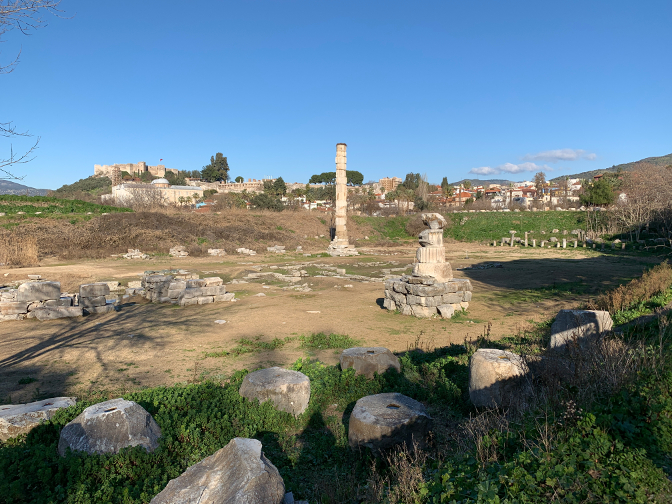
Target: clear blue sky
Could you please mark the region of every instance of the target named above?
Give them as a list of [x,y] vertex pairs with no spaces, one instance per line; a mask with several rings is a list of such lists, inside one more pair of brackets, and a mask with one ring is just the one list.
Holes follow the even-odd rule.
[[[377,1],[221,1],[179,2],[168,0],[117,1],[63,0],[61,7],[71,19],[47,18],[50,24],[26,37],[16,30],[6,35],[0,56],[5,64],[22,47],[21,63],[11,75],[0,75],[0,118],[41,137],[37,159],[12,170],[26,177],[22,183],[39,188],[55,188],[93,174],[93,165],[144,161],[180,169],[201,169],[218,150],[228,157],[233,177],[281,176],[287,181],[307,181],[311,174],[334,170],[335,144],[348,143],[348,168],[363,172],[366,181],[413,172],[427,173],[430,183],[467,177],[529,179],[542,166],[551,177],[672,153],[672,1],[657,1]],[[9,154],[9,140],[0,138],[0,158]],[[15,152],[27,146],[27,142],[13,140]]]

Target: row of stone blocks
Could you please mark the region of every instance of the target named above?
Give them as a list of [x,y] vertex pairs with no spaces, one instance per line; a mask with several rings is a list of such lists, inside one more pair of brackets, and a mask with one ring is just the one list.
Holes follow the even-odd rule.
[[587,346],[612,330],[613,323],[608,311],[577,310],[560,310],[551,328],[551,338],[547,354],[530,358],[524,358],[512,352],[496,349],[479,349],[470,357],[469,372],[469,393],[471,402],[478,407],[490,407],[507,406],[523,398],[536,374],[549,373],[561,375],[571,373],[573,363],[569,357],[570,351],[579,352],[584,351]]
[[171,275],[151,274],[143,277],[141,285],[146,298],[152,302],[177,304],[184,306],[234,300],[235,294],[227,292],[220,277],[211,277],[200,279],[189,279],[183,280],[175,278]]
[[21,284],[17,289],[3,289],[0,293],[0,321],[11,320],[22,320],[26,318],[36,318],[40,320],[47,320],[81,316],[85,314],[96,314],[105,313],[114,310],[114,304],[107,301],[107,297],[110,293],[109,285],[105,283],[84,284],[80,286],[79,294],[61,294],[61,283],[53,281],[32,281]]
[[469,279],[452,279],[445,282],[438,282],[435,278],[426,276],[405,276],[398,279],[389,279],[385,281],[385,292],[384,307],[391,311],[399,310],[403,315],[412,315],[422,318],[428,318],[438,314],[443,318],[451,318],[454,313],[468,308],[472,295],[472,288]]

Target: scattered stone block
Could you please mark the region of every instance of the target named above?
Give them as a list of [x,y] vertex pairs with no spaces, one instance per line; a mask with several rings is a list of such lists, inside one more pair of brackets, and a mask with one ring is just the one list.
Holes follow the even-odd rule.
[[408,449],[414,450],[416,446],[420,447],[424,446],[426,438],[432,426],[432,420],[421,403],[399,393],[384,393],[363,397],[357,401],[350,417],[348,440],[351,448],[368,447],[376,455],[397,445],[405,444]]
[[80,305],[84,308],[91,308],[96,307],[103,306],[107,303],[106,296],[102,295],[101,296],[89,297],[80,297]]
[[478,407],[492,407],[505,406],[520,395],[524,377],[528,370],[527,366],[520,356],[511,352],[495,349],[479,349],[470,357],[469,374],[469,396],[473,404]]
[[184,246],[173,246],[169,251],[169,255],[173,257],[181,258],[182,257],[186,257],[189,255]]
[[235,293],[225,293],[227,294],[217,295],[213,296],[213,301],[216,302],[228,302],[234,300],[235,296]]
[[142,281],[129,281],[127,287],[128,285],[128,288],[138,289],[142,288]]
[[260,403],[270,400],[278,410],[287,412],[297,416],[304,412],[308,405],[310,397],[310,381],[307,376],[302,373],[277,367],[273,367],[250,373],[245,377],[239,391],[240,395],[250,400],[258,399]]
[[48,281],[32,281],[21,284],[18,288],[17,301],[25,302],[40,301],[54,299],[60,299],[61,293],[61,289],[60,282]]
[[0,315],[9,315],[22,314],[27,313],[28,309],[28,302],[15,302],[9,301],[7,302],[0,302]]
[[67,397],[56,397],[26,404],[10,405],[4,405],[0,406],[0,441],[5,442],[9,439],[27,433],[41,423],[50,419],[56,411],[62,408],[66,408],[75,404],[75,398]]
[[451,304],[445,304],[437,306],[437,310],[439,314],[442,318],[449,319],[454,315],[455,309]]
[[211,256],[223,256],[227,255],[226,251],[223,249],[208,249],[208,254]]
[[40,321],[83,316],[83,312],[82,307],[76,306],[62,306],[60,307],[40,307],[31,311],[32,316]]
[[96,314],[100,315],[101,314],[106,314],[116,310],[114,304],[107,304],[103,306],[98,306],[90,307],[85,309],[86,313],[90,315]]
[[99,283],[84,284],[80,286],[79,294],[81,298],[97,298],[95,297],[105,296],[110,294],[110,288],[108,284],[104,282],[97,282]]
[[381,374],[392,368],[399,372],[401,369],[399,360],[389,349],[382,347],[353,347],[345,350],[341,353],[340,360],[341,369],[353,368],[357,374],[363,374],[369,378],[373,378],[374,373]]
[[41,275],[37,274],[29,274],[27,276],[29,280],[39,280],[41,279]]
[[551,338],[549,348],[557,350],[565,348],[568,344],[572,344],[575,342],[580,345],[584,344],[601,336],[606,332],[611,331],[613,327],[613,322],[608,311],[577,310],[560,310],[554,322],[551,327]]
[[137,446],[141,446],[149,452],[153,452],[158,447],[161,430],[156,422],[148,412],[137,403],[120,398],[93,405],[87,408],[79,415],[62,429],[58,445],[59,455],[65,456],[67,448],[90,454],[117,453],[123,448]]
[[210,504],[238,503],[243,504],[282,504],[285,493],[285,486],[278,470],[262,453],[262,444],[256,439],[234,438],[223,448],[189,468],[180,476],[169,481],[165,489],[153,498],[149,504],[173,504],[177,503]]
[[222,286],[223,284],[223,280],[219,277],[207,277],[203,279],[205,281],[205,285],[206,287],[217,286]]

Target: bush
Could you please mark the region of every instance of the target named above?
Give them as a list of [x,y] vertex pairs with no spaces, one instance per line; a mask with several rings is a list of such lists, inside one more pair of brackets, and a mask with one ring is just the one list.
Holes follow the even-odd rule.
[[282,211],[284,210],[284,206],[281,200],[278,198],[273,197],[265,193],[259,193],[254,196],[250,201],[250,202],[255,208],[265,210]]
[[609,311],[612,314],[632,307],[637,304],[645,303],[657,295],[665,292],[672,287],[672,268],[667,261],[665,261],[646,272],[639,278],[633,280],[627,284],[618,287],[599,296],[595,302],[597,309]]

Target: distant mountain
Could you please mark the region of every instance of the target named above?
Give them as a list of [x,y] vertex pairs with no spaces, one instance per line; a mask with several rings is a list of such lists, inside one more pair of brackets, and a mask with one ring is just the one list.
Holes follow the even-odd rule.
[[0,194],[20,195],[39,196],[45,196],[49,190],[46,189],[37,189],[20,184],[11,181],[5,180],[0,180]]
[[646,158],[638,161],[615,165],[609,168],[589,171],[578,173],[579,174],[565,175],[551,179],[554,181],[564,177],[584,179],[590,179],[601,173],[610,172],[615,172],[619,170],[626,171],[630,171],[647,166],[663,166],[661,167],[672,165],[672,153],[664,156]]
[[479,179],[462,179],[462,180],[449,184],[452,186],[458,186],[465,183],[466,181],[470,182],[472,186],[476,187],[481,185],[486,186],[490,184],[506,185],[507,186],[512,182],[508,180],[500,179],[483,180]]

